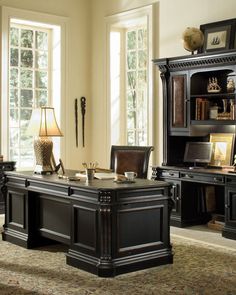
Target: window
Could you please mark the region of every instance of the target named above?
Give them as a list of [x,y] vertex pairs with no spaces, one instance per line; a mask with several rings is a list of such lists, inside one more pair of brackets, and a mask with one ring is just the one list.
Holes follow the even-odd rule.
[[153,52],[153,37],[152,21],[154,4],[145,7],[126,12],[113,16],[107,18],[107,37],[109,41],[108,48],[109,56],[107,56],[108,73],[107,78],[107,82],[108,104],[110,108],[108,132],[109,136],[108,141],[108,146],[117,144],[126,145],[153,145],[153,103],[152,99],[153,87],[152,58]]
[[27,135],[26,131],[33,108],[42,106],[49,105],[51,94],[50,88],[51,82],[51,77],[50,73],[51,65],[50,55],[51,49],[51,30],[32,26],[28,26],[11,22],[10,26],[9,47],[9,96],[9,140],[8,144],[9,154],[9,159],[17,162],[17,167],[23,168],[32,167],[34,163],[33,140],[32,136]]
[[148,54],[147,49],[147,30],[146,26],[132,28],[126,31],[126,85],[125,89],[126,113],[126,140],[128,145],[147,145],[148,133],[147,117],[148,107],[147,86],[148,88],[147,79],[147,58]]

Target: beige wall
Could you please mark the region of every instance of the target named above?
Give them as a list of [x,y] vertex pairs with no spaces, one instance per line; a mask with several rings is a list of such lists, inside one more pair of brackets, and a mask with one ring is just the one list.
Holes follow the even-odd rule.
[[[93,141],[91,157],[97,160],[103,166],[107,166],[109,162],[109,155],[103,152],[109,150],[106,140],[107,138],[106,130],[107,118],[107,104],[105,94],[104,80],[105,64],[104,56],[105,44],[105,34],[104,17],[156,2],[159,2],[158,8],[159,12],[157,24],[159,40],[156,37],[156,44],[160,55],[153,58],[176,56],[190,54],[183,49],[181,37],[182,33],[188,25],[198,27],[202,24],[236,17],[236,9],[235,0],[197,0],[163,0],[157,1],[139,0],[92,0],[92,10],[93,25],[92,38],[93,42],[92,51],[92,97],[93,101],[92,110],[92,139]],[[162,119],[161,84],[157,76],[155,83],[160,86],[156,96],[155,119],[156,117],[156,129],[154,132],[155,154],[154,164],[160,162],[162,153]],[[156,69],[156,75],[158,74]]]
[[197,0],[199,1],[191,0],[161,0],[160,11],[160,57],[169,56],[173,56],[189,54],[188,52],[184,50],[182,46],[181,37],[182,33],[186,27],[191,26],[198,27],[202,24],[223,20],[232,18],[236,17],[236,4],[234,0],[213,0]]
[[[90,124],[91,118],[91,111],[89,110],[91,105],[91,49],[91,17],[90,0],[4,0],[0,0],[0,5],[3,6],[28,10],[59,16],[68,17],[68,39],[66,51],[67,59],[67,70],[68,74],[66,79],[67,87],[67,95],[61,99],[65,99],[65,120],[63,123],[65,127],[63,141],[65,142],[66,150],[66,156],[62,159],[66,168],[79,168],[84,160],[88,160],[88,155],[90,151],[90,138],[89,131],[91,128]],[[86,148],[82,148],[81,135],[81,130],[80,128],[79,140],[80,138],[79,148],[76,148],[75,143],[74,105],[74,98],[79,98],[84,95],[87,99],[86,138]],[[79,116],[79,123],[81,127],[81,119]]]

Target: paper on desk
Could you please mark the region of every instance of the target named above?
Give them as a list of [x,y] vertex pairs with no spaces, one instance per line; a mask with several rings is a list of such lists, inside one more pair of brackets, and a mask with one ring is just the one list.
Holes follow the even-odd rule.
[[114,179],[118,176],[117,175],[116,173],[95,173],[94,177],[98,179],[105,179],[103,180],[110,179]]
[[79,173],[75,173],[75,176],[83,179],[84,178],[86,178],[86,174],[81,172],[77,172]]

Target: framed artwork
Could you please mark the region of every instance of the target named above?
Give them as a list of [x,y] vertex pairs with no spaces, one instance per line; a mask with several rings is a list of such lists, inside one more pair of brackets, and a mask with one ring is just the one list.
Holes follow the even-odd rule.
[[209,52],[213,51],[226,50],[235,48],[236,41],[235,40],[235,31],[236,19],[230,19],[223,21],[217,22],[201,25],[200,28],[204,35],[204,42],[202,48],[200,48],[199,53]]
[[210,161],[209,166],[221,166],[219,167],[226,166],[230,166],[232,165],[234,146],[234,137],[235,139],[234,133],[213,133],[211,134],[210,135],[210,141],[213,145],[212,150],[211,163]]

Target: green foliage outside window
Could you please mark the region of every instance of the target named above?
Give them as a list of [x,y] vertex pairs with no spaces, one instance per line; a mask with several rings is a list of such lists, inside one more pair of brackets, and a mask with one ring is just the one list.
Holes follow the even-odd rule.
[[147,119],[147,110],[148,106],[147,99],[147,66],[148,62],[147,47],[147,31],[145,26],[141,28],[134,28],[127,31],[126,36],[126,106],[126,115],[127,137],[127,141],[128,145],[147,145],[147,126],[148,128]]

